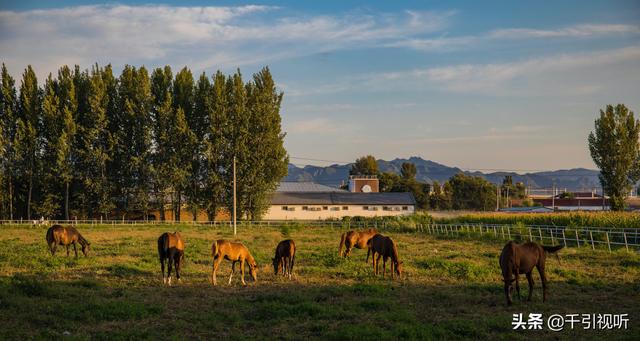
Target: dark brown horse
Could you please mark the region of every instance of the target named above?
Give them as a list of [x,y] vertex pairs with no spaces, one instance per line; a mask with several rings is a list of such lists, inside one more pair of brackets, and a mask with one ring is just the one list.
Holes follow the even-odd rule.
[[534,283],[532,275],[533,267],[537,268],[539,274],[541,279],[543,291],[543,302],[545,302],[547,297],[547,281],[545,273],[545,269],[546,253],[555,253],[562,249],[564,245],[550,246],[544,246],[534,242],[527,242],[523,244],[518,244],[514,241],[509,241],[504,247],[500,256],[500,265],[502,272],[504,284],[504,289],[508,305],[512,304],[512,296],[513,286],[512,284],[515,280],[518,297],[520,297],[519,282],[519,274],[525,273],[529,286],[528,302],[531,300]]
[[246,247],[242,243],[232,242],[222,239],[214,241],[212,245],[213,267],[212,276],[212,284],[217,285],[217,278],[216,273],[219,266],[223,259],[226,259],[232,262],[232,269],[228,284],[230,285],[235,269],[235,264],[240,261],[241,271],[241,280],[243,285],[246,285],[244,277],[245,271],[245,262],[250,266],[250,273],[254,281],[257,281],[257,263]]
[[285,276],[288,274],[290,280],[292,277],[292,272],[294,265],[295,256],[296,248],[294,241],[289,239],[280,242],[277,246],[275,252],[275,256],[272,260],[274,268],[274,274],[277,275],[280,268],[282,269],[282,275]]
[[[157,242],[158,246],[158,254],[160,259],[163,282],[165,284],[171,285],[171,277],[172,265],[175,265],[175,274],[178,281],[180,281],[180,272],[184,256],[185,243],[181,236],[178,232],[171,233],[165,232],[159,237]],[[165,261],[167,261],[167,274],[165,278]]]
[[375,234],[369,242],[369,248],[371,252],[373,262],[374,272],[375,276],[379,273],[378,268],[380,258],[383,257],[383,279],[386,273],[386,265],[387,259],[391,258],[391,275],[393,279],[395,273],[400,277],[402,273],[402,261],[399,260],[396,244],[391,238],[379,234]]
[[69,255],[69,245],[73,245],[76,259],[78,255],[76,244],[77,243],[81,245],[82,253],[86,256],[88,255],[91,249],[90,244],[74,227],[64,227],[60,225],[55,225],[47,230],[46,238],[52,257],[55,253],[58,245],[62,245],[66,247],[67,258]]
[[[341,240],[339,248],[339,257],[349,257],[352,248],[364,249],[366,248],[368,250],[367,257],[365,262],[368,262],[369,256],[370,251],[368,245],[369,240],[376,234],[378,233],[376,229],[371,228],[367,230],[361,231],[350,231],[346,232],[341,235]],[[344,253],[343,255],[343,247],[347,247]]]

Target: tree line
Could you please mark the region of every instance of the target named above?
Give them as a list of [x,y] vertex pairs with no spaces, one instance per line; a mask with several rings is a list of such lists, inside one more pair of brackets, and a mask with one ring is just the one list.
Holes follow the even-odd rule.
[[251,219],[259,217],[267,208],[269,195],[287,172],[288,156],[283,146],[284,134],[281,129],[280,107],[284,93],[278,91],[269,69],[265,67],[246,82],[239,70],[230,76],[218,71],[210,77],[203,72],[196,80],[187,66],[174,75],[169,66],[154,69],[151,73],[144,67],[125,66],[119,76],[114,75],[111,65],[102,67],[96,64],[89,70],[62,66],[55,77],[50,73],[41,87],[31,66],[24,70],[19,89],[3,63],[1,72],[2,84],[0,95],[0,215],[3,219],[64,218],[107,218],[136,212],[138,218],[147,219],[151,210],[159,210],[161,220],[168,205],[179,221],[181,208],[186,205],[194,217],[203,209],[212,221],[219,209],[232,207],[232,160],[237,159],[237,192],[238,216]]
[[526,197],[524,184],[520,183],[514,184],[510,176],[505,177],[499,189],[496,185],[481,177],[467,175],[463,173],[456,174],[442,184],[434,180],[432,184],[418,181],[416,177],[417,171],[415,164],[406,161],[401,165],[400,174],[379,171],[375,157],[370,154],[357,159],[350,169],[350,175],[377,175],[381,192],[409,192],[413,194],[418,209],[451,210],[481,210],[486,211],[495,210],[499,199],[501,208],[509,204],[507,198],[516,199],[522,199]]

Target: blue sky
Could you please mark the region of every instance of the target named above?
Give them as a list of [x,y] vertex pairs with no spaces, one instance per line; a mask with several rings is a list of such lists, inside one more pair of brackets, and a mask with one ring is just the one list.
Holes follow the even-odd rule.
[[[246,77],[268,64],[285,95],[282,112],[287,148],[291,156],[347,162],[367,153],[383,159],[414,156],[468,169],[542,170],[581,167],[594,168],[585,142],[599,109],[610,103],[624,103],[640,115],[640,3],[636,1],[437,2],[413,1],[357,2],[353,1],[291,2],[219,2],[191,1],[151,3],[126,1],[107,3],[72,1],[0,2],[0,7],[0,58],[17,78],[27,64],[33,64],[41,79],[64,64],[86,66],[110,63],[118,70],[125,64],[142,65],[152,68],[168,64],[177,69],[187,65],[196,73],[231,72],[239,67]],[[292,159],[295,164],[320,164],[324,162]]]

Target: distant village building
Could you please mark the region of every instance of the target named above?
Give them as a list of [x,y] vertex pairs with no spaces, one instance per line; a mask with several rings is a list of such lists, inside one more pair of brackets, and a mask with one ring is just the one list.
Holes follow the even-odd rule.
[[599,194],[595,193],[595,190],[590,192],[566,192],[548,197],[533,197],[532,199],[535,204],[561,211],[575,211],[579,210],[586,211],[595,211],[610,210],[610,204],[609,199]]
[[364,176],[362,177],[350,177],[348,191],[310,182],[282,182],[272,198],[270,206],[263,219],[268,220],[307,220],[338,219],[348,216],[361,216],[368,217],[409,215],[414,213],[416,204],[415,199],[411,193],[401,192],[389,193],[391,192],[380,193],[378,179],[372,176]]

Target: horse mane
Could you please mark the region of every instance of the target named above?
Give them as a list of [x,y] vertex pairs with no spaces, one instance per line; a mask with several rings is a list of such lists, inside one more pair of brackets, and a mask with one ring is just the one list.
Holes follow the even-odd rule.
[[78,242],[83,246],[90,245],[90,242],[83,237],[79,232],[78,235]]

